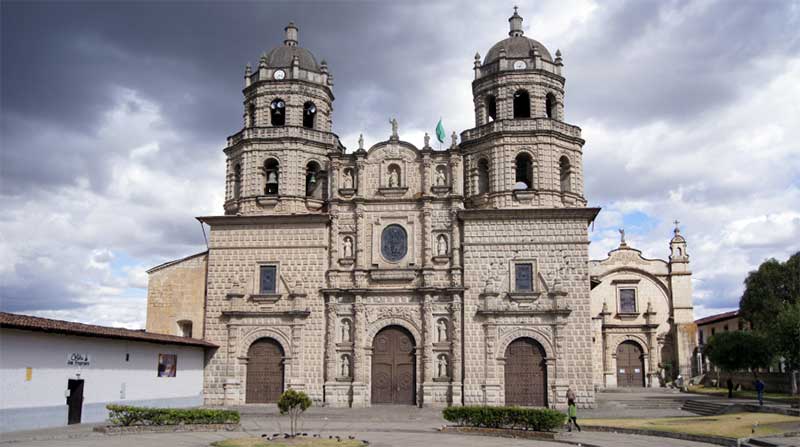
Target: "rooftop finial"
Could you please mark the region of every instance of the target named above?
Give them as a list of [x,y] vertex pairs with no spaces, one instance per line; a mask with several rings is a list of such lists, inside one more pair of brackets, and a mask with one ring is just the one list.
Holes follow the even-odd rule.
[[284,44],[288,46],[296,46],[299,41],[299,30],[294,22],[290,22],[285,28],[285,37]]
[[673,222],[675,226],[674,230],[674,234],[677,235],[680,233],[679,223],[681,223],[677,219]]
[[510,27],[509,36],[515,37],[517,36],[521,36],[524,34],[522,28],[522,17],[518,15],[518,7],[514,5],[514,11],[513,15],[509,19]]

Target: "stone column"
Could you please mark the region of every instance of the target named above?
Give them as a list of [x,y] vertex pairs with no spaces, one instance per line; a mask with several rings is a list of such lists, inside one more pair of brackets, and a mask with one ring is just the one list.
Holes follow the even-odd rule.
[[365,228],[366,224],[363,211],[360,205],[358,205],[355,214],[355,224],[356,238],[354,250],[354,255],[356,259],[356,267],[360,269],[364,268],[366,264],[364,248],[366,245],[365,240],[367,236]]
[[429,293],[425,293],[423,297],[422,309],[421,313],[422,319],[422,338],[419,342],[422,346],[422,379],[423,383],[432,381],[434,374],[432,343],[435,338],[432,333],[432,298]]
[[462,314],[463,308],[460,294],[454,294],[452,298],[453,301],[451,309],[451,351],[452,366],[452,400],[451,404],[457,406],[463,405],[463,395],[462,384],[463,380],[462,361],[462,345],[463,323]]
[[[432,255],[431,241],[432,229],[431,214],[430,203],[425,203],[422,214],[422,233],[421,237],[422,247],[422,263],[423,267],[430,267]],[[429,286],[429,284],[425,284],[425,286]]]
[[356,184],[354,185],[356,189],[356,197],[364,197],[365,193],[365,187],[364,178],[365,172],[363,159],[356,161]]
[[336,312],[335,296],[328,295],[326,305],[326,336],[325,365],[326,381],[333,381],[336,376],[336,321],[337,317]]
[[454,195],[464,195],[463,186],[463,173],[461,155],[455,155],[451,157],[451,174],[450,172],[451,180],[451,190]]
[[329,238],[330,242],[329,244],[330,248],[329,253],[329,262],[328,269],[338,267],[338,263],[340,244],[339,236],[338,213],[331,211],[330,216],[331,221]]
[[366,339],[367,325],[366,305],[363,302],[363,296],[356,294],[353,306],[353,360],[352,364],[353,368],[352,374],[354,380],[352,394],[352,407],[363,407],[369,405],[369,394],[366,389],[370,385],[370,380],[369,376],[371,367],[370,363],[371,357],[367,355],[368,348]]

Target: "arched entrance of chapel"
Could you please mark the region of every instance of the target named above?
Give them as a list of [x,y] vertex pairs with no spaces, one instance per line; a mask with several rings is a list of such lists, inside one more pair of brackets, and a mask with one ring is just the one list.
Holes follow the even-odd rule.
[[275,403],[283,391],[284,385],[284,350],[278,342],[271,338],[259,338],[249,347],[247,355],[246,396],[245,403]]
[[416,364],[414,339],[410,332],[399,326],[388,326],[377,333],[373,340],[373,350],[371,370],[371,404],[403,404],[414,405],[416,401],[416,382],[415,378]]
[[545,359],[545,350],[536,340],[526,337],[516,339],[507,346],[505,354],[505,405],[547,407],[547,371]]
[[640,345],[635,341],[627,340],[618,345],[616,354],[617,374],[617,387],[645,387],[644,358],[644,352]]

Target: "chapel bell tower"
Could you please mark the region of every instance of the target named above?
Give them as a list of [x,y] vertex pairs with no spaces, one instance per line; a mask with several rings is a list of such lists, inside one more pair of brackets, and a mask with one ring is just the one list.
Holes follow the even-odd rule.
[[227,156],[225,213],[229,215],[256,215],[321,212],[325,210],[328,196],[328,153],[344,151],[338,139],[332,131],[333,76],[329,73],[326,61],[318,63],[312,53],[299,45],[299,28],[291,21],[286,27],[283,44],[262,55],[255,71],[248,63],[244,73],[243,129],[229,138],[225,152]]

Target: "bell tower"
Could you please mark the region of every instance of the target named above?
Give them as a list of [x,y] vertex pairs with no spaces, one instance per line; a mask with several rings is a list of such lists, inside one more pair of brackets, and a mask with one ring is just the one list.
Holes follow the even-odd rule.
[[325,61],[318,63],[312,53],[299,45],[299,28],[292,21],[286,26],[283,44],[262,55],[256,68],[246,65],[244,77],[243,129],[229,137],[224,151],[227,157],[225,215],[258,215],[325,212],[328,195],[328,154],[344,152],[337,136],[332,131],[333,78]]
[[583,195],[582,154],[583,141],[580,128],[564,122],[564,91],[563,61],[559,50],[554,59],[547,48],[539,42],[524,36],[521,17],[515,9],[509,20],[509,37],[494,45],[483,60],[476,53],[474,63],[474,80],[472,84],[475,114],[475,128],[463,131],[461,147],[465,157],[467,206],[477,208],[541,208],[586,207],[586,200]]

